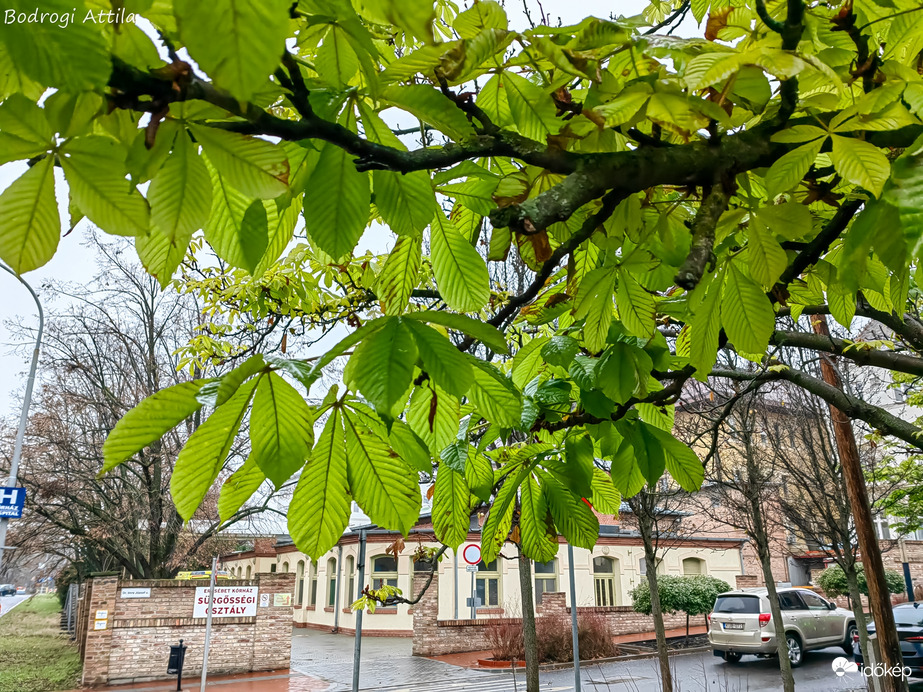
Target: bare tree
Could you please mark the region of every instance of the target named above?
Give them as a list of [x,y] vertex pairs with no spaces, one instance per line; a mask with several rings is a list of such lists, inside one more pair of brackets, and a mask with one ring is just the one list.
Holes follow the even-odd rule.
[[[192,296],[161,290],[155,280],[122,255],[120,243],[97,243],[100,273],[88,287],[72,290],[60,286],[52,289],[57,302],[65,306],[50,314],[41,370],[41,382],[30,420],[21,473],[29,498],[27,519],[16,524],[16,541],[83,566],[83,571],[118,570],[135,578],[170,577],[186,564],[196,563],[199,551],[212,552],[219,533],[263,511],[273,511],[270,492],[260,494],[257,501],[222,520],[217,511],[217,492],[207,498],[197,515],[185,527],[169,495],[169,483],[178,452],[199,424],[199,414],[189,418],[177,429],[104,476],[98,477],[103,464],[102,445],[108,433],[126,412],[154,392],[188,379],[217,373],[179,371],[176,353],[194,334],[200,317]],[[243,449],[232,450],[229,464],[239,463]],[[0,447],[8,453],[12,444]]]

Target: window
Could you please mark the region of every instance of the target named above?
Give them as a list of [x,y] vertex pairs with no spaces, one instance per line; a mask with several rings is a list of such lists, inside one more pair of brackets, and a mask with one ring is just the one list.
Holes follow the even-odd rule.
[[743,595],[729,595],[727,596],[719,596],[716,600],[714,608],[714,613],[749,614],[761,613],[759,596]]
[[246,569],[246,577],[247,579],[251,579],[252,572],[251,571],[251,567],[249,564]]
[[499,607],[499,600],[500,582],[497,558],[489,563],[481,561],[478,565],[478,571],[476,575],[476,596],[480,607],[490,608],[491,607]]
[[275,563],[270,565],[270,573],[276,573],[277,569],[277,563],[276,565]]
[[298,560],[296,572],[296,584],[295,605],[302,605],[304,593],[304,572],[305,564],[303,560]]
[[347,556],[346,561],[346,571],[348,578],[348,587],[345,596],[344,603],[344,607],[348,607],[359,597],[355,592],[355,558],[351,556]]
[[282,564],[282,572],[284,573],[288,573],[289,571],[289,564],[287,561]]
[[309,605],[312,607],[316,606],[317,598],[317,563],[312,560],[310,570],[310,601]]
[[376,591],[386,584],[390,586],[397,587],[397,559],[392,556],[379,556],[372,559],[372,588]]
[[799,595],[806,605],[808,610],[815,611],[828,611],[829,609],[828,602],[814,593],[806,591],[801,591]]
[[701,575],[706,573],[705,564],[703,559],[691,557],[683,559],[682,566],[683,575],[686,576]]
[[[647,575],[647,567],[645,558],[641,557],[639,561],[639,571],[641,575]],[[656,572],[658,575],[664,573],[663,559],[656,561]]]
[[337,563],[335,558],[330,558],[327,562],[327,572],[328,582],[327,605],[329,607],[334,607],[336,603],[336,591]]
[[557,559],[542,563],[538,562],[534,563],[535,582],[535,599],[536,605],[540,605],[542,601],[542,595],[546,592],[557,592]]
[[892,538],[890,527],[890,523],[886,515],[880,514],[874,518],[874,526],[876,535],[880,540],[884,540]]
[[602,607],[614,606],[618,604],[618,592],[616,580],[618,573],[617,561],[612,558],[604,557],[594,557],[593,563],[595,602],[597,606]]
[[784,611],[802,610],[806,609],[804,605],[796,592],[782,592],[778,594],[778,598],[780,609]]

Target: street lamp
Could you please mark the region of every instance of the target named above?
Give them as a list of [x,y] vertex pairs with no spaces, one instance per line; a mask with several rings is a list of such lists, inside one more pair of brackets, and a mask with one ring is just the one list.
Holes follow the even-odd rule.
[[[37,295],[30,285],[18,274],[4,264],[0,264],[0,268],[10,274],[26,287],[36,304],[39,318],[39,324],[36,342],[33,352],[31,362],[20,419],[15,442],[9,477],[6,484],[8,488],[16,487],[19,464],[28,416],[44,325],[44,317],[42,307]],[[4,550],[12,549],[5,544],[9,518],[0,518],[0,568],[2,570]]]

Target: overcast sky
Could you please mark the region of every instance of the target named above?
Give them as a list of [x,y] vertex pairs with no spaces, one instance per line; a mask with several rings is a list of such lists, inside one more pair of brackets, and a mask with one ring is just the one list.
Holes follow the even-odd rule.
[[[0,271],[0,417],[18,413],[21,404],[31,347],[15,348],[24,342],[24,335],[10,329],[9,321],[22,319],[24,323],[38,325],[34,303],[26,290],[12,277]],[[83,221],[70,235],[61,239],[56,255],[47,265],[24,276],[40,296],[45,296],[46,313],[54,308],[42,287],[50,280],[79,283],[88,282],[96,272],[94,253],[85,247],[87,239],[87,222]],[[558,16],[566,24],[579,22],[588,14],[607,19],[610,13],[626,16],[638,15],[646,4],[646,0],[618,0],[606,2],[599,0],[544,0],[542,3],[550,24],[557,24]],[[4,189],[25,170],[24,164],[15,163],[0,166],[0,190]],[[506,4],[512,27],[520,30],[527,27],[521,3],[508,0]],[[62,214],[66,216],[66,189],[60,170],[56,170],[56,186]],[[696,32],[696,25],[690,14],[679,33],[687,36]],[[538,22],[538,12],[532,11],[532,18]]]

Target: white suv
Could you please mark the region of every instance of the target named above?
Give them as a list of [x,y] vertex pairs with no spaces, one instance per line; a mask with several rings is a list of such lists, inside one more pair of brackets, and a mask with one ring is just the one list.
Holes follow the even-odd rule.
[[[745,653],[764,657],[778,653],[775,628],[771,617],[767,589],[759,588],[727,592],[718,596],[709,619],[709,639],[715,655],[730,663],[737,663]],[[794,588],[782,588],[777,590],[784,626],[789,658],[793,667],[801,665],[805,651],[840,645],[846,653],[852,653],[853,635],[857,633],[853,612],[840,608],[808,589]]]

